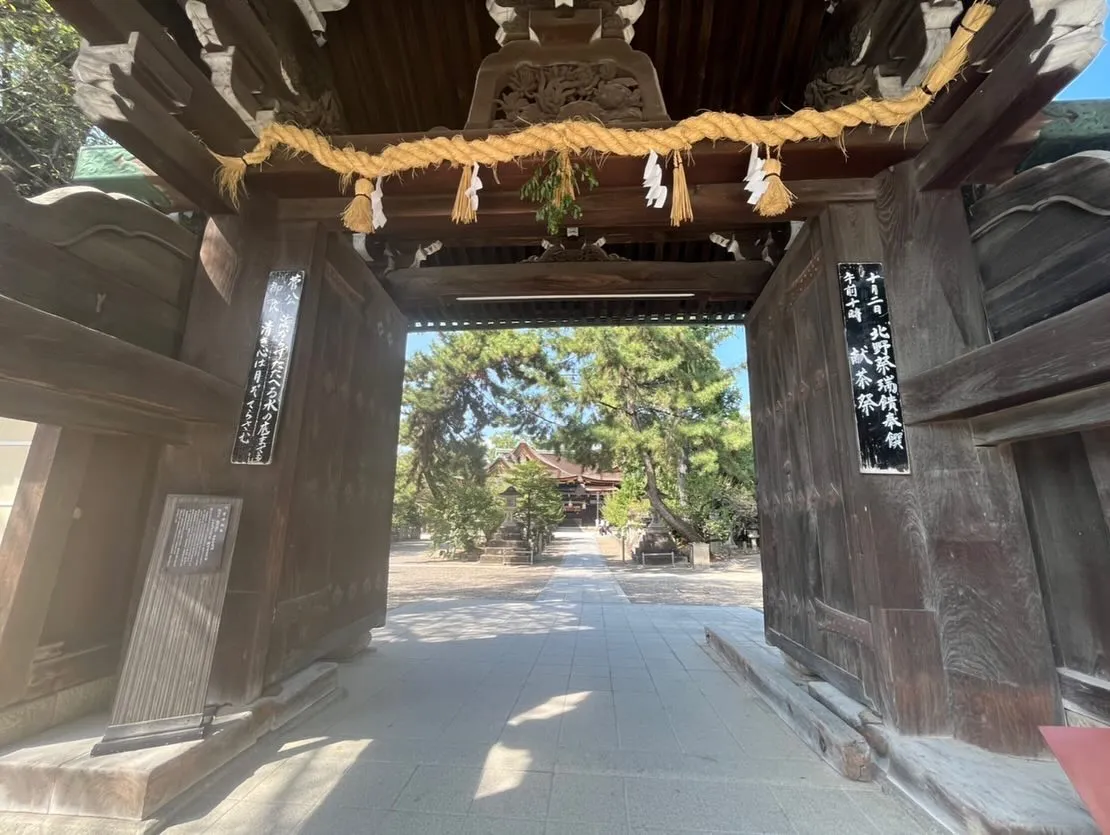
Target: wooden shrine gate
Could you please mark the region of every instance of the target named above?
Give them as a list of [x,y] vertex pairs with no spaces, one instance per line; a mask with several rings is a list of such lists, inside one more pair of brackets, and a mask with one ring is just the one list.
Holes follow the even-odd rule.
[[[743,142],[696,143],[684,172],[693,220],[681,225],[645,203],[643,158],[613,156],[598,173],[600,187],[578,195],[582,224],[547,235],[520,192],[529,172],[507,163],[485,181],[474,223],[451,222],[461,171],[445,165],[384,182],[388,225],[351,236],[338,219],[353,197],[336,192],[337,173],[302,157],[274,159],[248,173],[239,205],[217,188],[215,151],[242,164],[274,116],[314,127],[330,145],[376,154],[442,124],[467,125],[460,142],[584,114],[600,123],[654,128],[709,108],[771,114],[913,92],[958,27],[964,4],[945,1],[815,4],[808,0],[722,1],[695,27],[678,0],[581,4],[356,0],[325,16],[316,2],[51,0],[85,38],[75,68],[77,99],[89,117],[147,165],[158,184],[207,215],[193,230],[133,201],[86,190],[54,192],[30,202],[0,192],[0,415],[38,424],[0,549],[0,742],[9,742],[113,701],[113,740],[197,730],[217,704],[250,706],[260,735],[296,700],[283,688],[322,660],[358,646],[384,621],[391,508],[406,331],[640,322],[747,324],[769,641],[909,736],[954,737],[995,753],[1042,755],[1041,724],[1110,722],[1105,591],[1110,583],[1107,448],[1110,318],[1104,269],[1106,159],[1074,158],[1010,179],[1032,144],[1042,108],[1100,48],[1105,0],[1006,0],[974,40],[967,69],[897,136],[861,128],[839,139],[785,145],[781,170],[797,200],[773,219],[755,214],[745,182],[752,148]],[[158,657],[179,659],[191,702],[139,668]],[[738,49],[735,36],[771,29],[796,50]],[[209,771],[253,739],[216,734]],[[551,104],[569,62],[584,68],[571,101]],[[967,211],[963,183],[997,185]],[[139,799],[123,816],[144,817],[166,797]],[[375,204],[363,171],[357,213]],[[669,56],[705,55],[697,74]],[[440,61],[429,61],[425,37],[436,36]],[[543,95],[528,85],[552,75]],[[869,32],[864,56],[853,33]]]
[[[202,673],[211,676],[206,703],[242,704],[322,656],[365,640],[371,628],[384,624],[391,507],[406,322],[346,239],[311,222],[277,224],[268,212],[211,220],[201,237],[137,201],[82,188],[60,190],[26,202],[0,180],[0,263],[4,268],[3,329],[11,344],[0,361],[3,415],[38,423],[0,551],[0,740],[14,738],[105,705],[111,697],[146,565],[153,552],[164,498],[170,494],[230,495],[244,500],[226,598],[194,612],[202,621],[184,626],[175,610],[156,614],[131,636],[132,651],[146,642],[162,654],[184,651],[183,639],[220,625],[219,640]],[[268,467],[232,464],[232,447],[269,276],[274,270],[303,270],[304,290],[273,461]]]

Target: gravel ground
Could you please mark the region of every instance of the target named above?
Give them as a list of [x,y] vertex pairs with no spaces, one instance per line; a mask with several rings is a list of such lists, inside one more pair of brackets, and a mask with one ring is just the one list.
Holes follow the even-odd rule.
[[633,603],[646,604],[745,606],[763,610],[761,562],[758,555],[748,555],[715,562],[709,567],[692,568],[686,563],[673,568],[669,565],[649,565],[644,567],[632,562],[630,553],[627,562],[621,562],[619,541],[612,536],[598,537],[600,550],[624,592]]
[[[473,561],[440,559],[429,554],[427,541],[394,543],[391,553],[388,608],[422,600],[472,598],[529,601],[535,599],[544,588],[560,561],[558,556],[549,556],[534,566],[483,565]],[[612,537],[598,537],[599,549],[624,592],[634,604],[652,604],[747,606],[762,609],[762,573],[758,556],[748,556],[717,562],[707,568],[652,566],[642,567],[630,561],[622,564],[618,541]]]
[[391,551],[388,602],[389,609],[408,603],[433,599],[484,598],[506,600],[533,600],[542,591],[559,563],[559,558],[548,558],[532,566],[512,566],[484,565],[473,561],[440,559],[428,554],[428,542],[395,542]]

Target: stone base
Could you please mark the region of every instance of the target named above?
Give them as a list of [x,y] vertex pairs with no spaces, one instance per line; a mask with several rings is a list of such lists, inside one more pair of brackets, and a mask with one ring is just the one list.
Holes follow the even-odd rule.
[[691,544],[691,561],[692,565],[706,567],[711,564],[711,553],[709,543],[702,543],[696,542]]
[[885,781],[951,831],[1027,835],[1060,832],[1095,835],[1099,830],[1056,760],[1036,760],[995,754],[948,737],[906,737],[887,728],[871,710],[848,697],[826,682],[805,680],[777,659],[771,647],[751,641],[751,636],[732,636],[721,630],[706,629],[710,644],[729,665],[754,685],[778,714],[788,721],[815,750],[814,734],[803,732],[798,723],[812,724],[806,716],[834,716],[843,728],[866,740],[872,751],[876,776]]
[[7,813],[19,813],[19,820],[33,819],[46,833],[68,825],[63,818],[100,818],[89,832],[144,832],[140,823],[269,733],[291,722],[309,709],[326,703],[336,694],[338,686],[337,666],[332,663],[317,663],[284,681],[272,694],[227,715],[217,716],[208,735],[202,740],[139,751],[91,757],[91,748],[99,742],[109,718],[103,714],[68,723],[0,752],[0,831],[9,831]]
[[830,765],[849,780],[865,782],[873,779],[873,765],[871,751],[866,740],[844,720],[812,698],[789,677],[784,666],[777,666],[773,655],[764,650],[749,647],[745,641],[735,640],[717,630],[707,629],[706,634],[710,646],[719,653],[728,664],[750,682],[778,715],[817,753]]

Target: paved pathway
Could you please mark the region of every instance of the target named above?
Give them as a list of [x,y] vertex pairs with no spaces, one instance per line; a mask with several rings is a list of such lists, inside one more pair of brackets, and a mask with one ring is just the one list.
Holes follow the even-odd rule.
[[403,606],[390,613],[389,624],[376,638],[377,651],[341,669],[348,695],[232,769],[169,828],[173,833],[374,833],[532,835],[551,833],[711,832],[919,834],[926,831],[917,816],[873,785],[848,783],[821,762],[764,705],[750,689],[729,677],[703,649],[706,623],[759,637],[762,616],[751,609],[630,604],[596,552],[591,534],[565,534],[556,543],[568,556],[537,601],[453,600]]

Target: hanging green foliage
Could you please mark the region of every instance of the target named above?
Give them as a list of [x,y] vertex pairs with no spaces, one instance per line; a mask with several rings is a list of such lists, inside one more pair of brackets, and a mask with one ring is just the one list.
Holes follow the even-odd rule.
[[545,223],[549,235],[558,235],[566,225],[568,220],[579,220],[582,216],[582,210],[576,199],[577,188],[583,186],[593,189],[599,184],[596,174],[589,165],[571,162],[566,154],[552,155],[543,165],[535,169],[531,178],[521,188],[521,198],[536,204],[536,219]]

